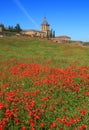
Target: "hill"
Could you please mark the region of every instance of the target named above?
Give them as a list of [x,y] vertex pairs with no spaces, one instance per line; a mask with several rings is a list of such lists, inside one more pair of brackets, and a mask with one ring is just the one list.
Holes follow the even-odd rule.
[[71,44],[62,44],[54,43],[51,41],[40,39],[32,39],[24,38],[6,37],[2,37],[4,38],[0,38],[0,60],[8,60],[15,59],[21,61],[19,60],[26,62],[33,62],[33,61],[37,63],[44,64],[44,63],[48,64],[52,66],[67,67],[67,66],[76,64],[79,65],[88,65],[89,67],[89,59],[88,61],[89,53],[89,48],[85,48],[79,45]]
[[29,39],[10,37],[0,38],[0,130],[85,130],[83,129],[89,130],[89,59],[88,61],[89,53],[89,49],[78,45],[72,44],[62,44],[54,43],[51,41],[40,39]]

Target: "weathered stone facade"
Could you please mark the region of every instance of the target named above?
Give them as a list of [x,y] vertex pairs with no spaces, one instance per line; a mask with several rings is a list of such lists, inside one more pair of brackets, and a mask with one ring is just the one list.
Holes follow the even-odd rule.
[[0,32],[4,31],[3,30],[1,24],[0,27]]
[[39,37],[44,38],[42,37],[47,37],[47,35],[50,35],[50,26],[47,21],[45,16],[44,19],[44,20],[42,24],[41,25],[41,31],[37,30],[32,30],[34,29],[30,30],[25,30],[21,31],[22,36],[23,35],[27,35],[33,37]]
[[48,35],[49,37],[50,33],[50,26],[47,21],[45,16],[44,19],[44,20],[42,24],[41,25],[41,31],[46,33],[46,37]]
[[45,33],[37,30],[24,30],[20,33],[23,35],[27,35],[33,37],[45,37],[47,35]]

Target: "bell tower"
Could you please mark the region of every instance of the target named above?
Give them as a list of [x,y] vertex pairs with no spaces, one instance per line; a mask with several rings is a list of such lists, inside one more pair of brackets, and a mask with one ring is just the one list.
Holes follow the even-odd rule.
[[41,25],[41,31],[46,33],[46,35],[50,35],[50,26],[47,21],[45,16],[44,19],[44,20],[42,24]]

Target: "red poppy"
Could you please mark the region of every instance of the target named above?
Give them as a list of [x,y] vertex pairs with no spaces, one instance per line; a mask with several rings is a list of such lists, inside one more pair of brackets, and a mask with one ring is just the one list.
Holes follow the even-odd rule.
[[52,129],[56,127],[56,122],[54,122],[50,125],[50,129]]
[[85,109],[82,109],[81,114],[83,117],[85,115],[86,111]]
[[20,130],[26,130],[26,127],[22,127],[22,129]]
[[3,130],[3,128],[4,127],[0,126],[0,130]]
[[41,122],[40,125],[40,127],[43,127],[44,126],[44,122]]
[[2,103],[0,103],[0,109],[3,109],[4,108],[4,104]]

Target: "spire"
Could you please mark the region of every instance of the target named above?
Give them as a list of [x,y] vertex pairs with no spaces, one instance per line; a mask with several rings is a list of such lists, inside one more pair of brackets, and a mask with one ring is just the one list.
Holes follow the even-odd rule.
[[42,25],[49,25],[46,19],[46,17],[44,17],[44,21],[43,21]]
[[47,21],[45,16],[44,19],[45,24]]

